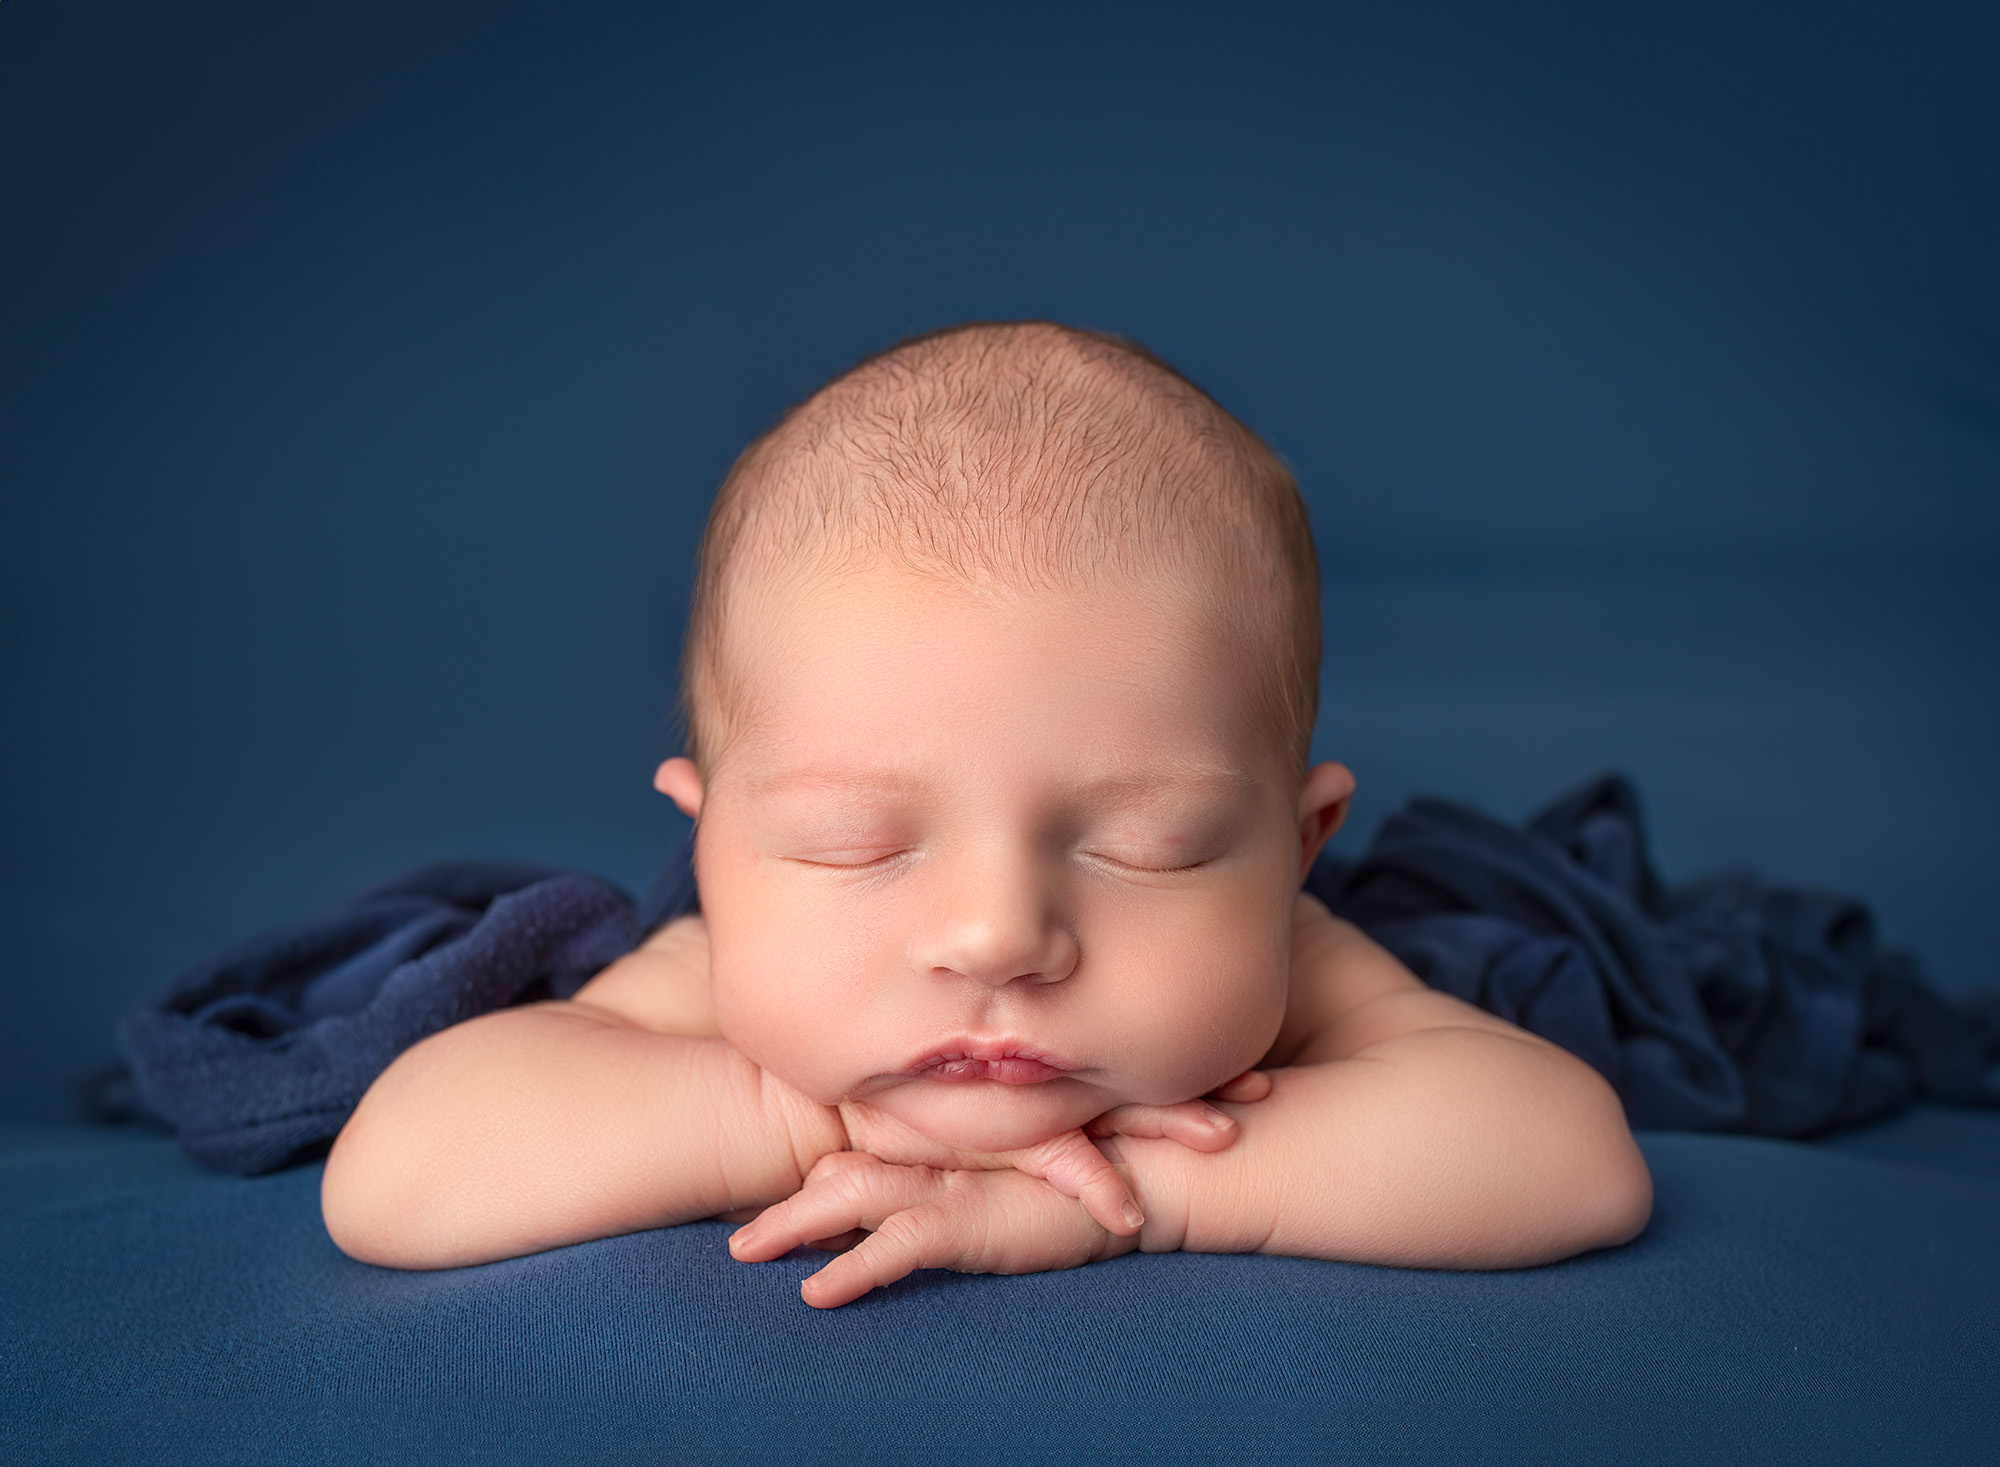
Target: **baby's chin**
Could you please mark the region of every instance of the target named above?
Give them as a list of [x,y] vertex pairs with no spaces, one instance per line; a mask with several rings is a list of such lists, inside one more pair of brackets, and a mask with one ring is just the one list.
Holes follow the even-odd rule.
[[1064,1078],[1028,1085],[1011,1085],[996,1081],[943,1082],[915,1080],[867,1096],[868,1104],[942,1144],[961,1151],[1004,1152],[1028,1147],[1079,1127],[1115,1104],[1081,1081]]

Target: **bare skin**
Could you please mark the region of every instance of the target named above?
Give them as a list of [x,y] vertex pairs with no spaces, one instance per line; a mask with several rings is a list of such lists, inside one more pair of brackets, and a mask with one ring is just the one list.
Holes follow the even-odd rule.
[[[437,1034],[403,1054],[373,1087],[336,1142],[322,1187],[326,1222],[337,1244],[354,1257],[394,1268],[442,1268],[480,1263],[601,1237],[713,1217],[743,1221],[796,1192],[822,1158],[857,1147],[882,1157],[1021,1170],[1088,1200],[1107,1227],[1130,1233],[1128,1185],[1079,1129],[1006,1153],[961,1152],[942,1147],[862,1102],[823,1107],[744,1059],[719,1035],[709,1000],[707,923],[692,915],[678,920],[596,976],[574,999],[490,1014]],[[1234,1143],[1237,1123],[1211,1104],[1121,1107],[1093,1121],[1094,1135],[1133,1134],[1211,1151]],[[1218,1093],[1252,1099],[1270,1091],[1265,1077],[1249,1073]]]
[[[806,1303],[832,1308],[921,1267],[1012,1273],[1071,1267],[1133,1250],[1248,1251],[1425,1267],[1500,1268],[1538,1264],[1635,1237],[1650,1212],[1650,1181],[1608,1085],[1566,1053],[1421,984],[1363,934],[1300,898],[1289,1022],[1264,1066],[1218,1089],[1213,1103],[1112,1113],[1088,1126],[1108,1160],[1123,1164],[1146,1219],[1137,1231],[1099,1222],[1062,1191],[999,1156],[953,1153],[860,1104],[823,1108],[740,1058],[715,1034],[706,996],[706,930],[700,917],[682,918],[599,976],[573,1001],[496,1014],[447,1031],[409,1052],[344,1132],[326,1171],[327,1223],[345,1252],[388,1267],[445,1268],[712,1216],[750,1219],[730,1244],[743,1262],[773,1259],[804,1243],[848,1248],[803,1286]],[[416,1097],[434,1122],[433,1148],[400,1136],[395,1149],[420,1159],[387,1188],[372,1179],[382,1210],[353,1211],[347,1188],[377,1142],[370,1125]],[[1592,1135],[1523,1146],[1522,1120],[1553,1110]]]
[[1190,596],[1137,580],[1077,591],[987,595],[873,571],[773,595],[735,654],[768,669],[716,769],[669,760],[657,784],[701,823],[697,862],[706,916],[673,924],[566,1002],[497,1013],[436,1035],[395,1061],[336,1142],[322,1190],[328,1231],[354,1257],[395,1267],[448,1267],[712,1216],[745,1219],[731,1250],[748,1263],[815,1241],[846,1248],[803,1286],[807,1303],[831,1308],[924,1266],[1010,1273],[1069,1267],[1136,1249],[1274,1253],[1420,1267],[1499,1268],[1538,1264],[1633,1238],[1650,1214],[1650,1180],[1613,1091],[1574,1056],[1425,986],[1378,946],[1297,892],[1304,871],[1343,815],[1353,780],[1336,764],[1295,775],[1245,709],[1242,658],[1223,625],[1189,615]]

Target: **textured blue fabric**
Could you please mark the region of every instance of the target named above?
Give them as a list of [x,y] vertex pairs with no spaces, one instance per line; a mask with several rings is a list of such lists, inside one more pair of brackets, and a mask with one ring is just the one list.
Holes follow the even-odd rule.
[[1259,1257],[1135,1256],[1073,1272],[1006,1279],[924,1273],[838,1312],[814,1313],[796,1298],[807,1257],[748,1267],[730,1261],[717,1223],[639,1234],[477,1268],[428,1274],[376,1270],[340,1256],[318,1222],[316,1167],[250,1180],[205,1172],[163,1140],[86,1130],[0,1132],[0,1459],[12,1462],[968,1462],[1214,1463],[1392,1461],[1862,1463],[1991,1461],[2000,1421],[2000,1115],[1957,1113],[1958,1175],[1753,1137],[1645,1135],[1659,1197],[1654,1223],[1636,1244],[1546,1268],[1499,1274],[1430,1273]]
[[1926,988],[1908,956],[1878,948],[1868,910],[1855,898],[1777,886],[1743,874],[1668,888],[1653,870],[1636,792],[1626,780],[1606,776],[1559,800],[1518,829],[1442,800],[1418,800],[1385,822],[1365,855],[1350,868],[1322,862],[1307,887],[1384,944],[1429,983],[1557,1042],[1589,1061],[1616,1086],[1635,1127],[1802,1136],[1877,1119],[1921,1098],[2000,1106],[2000,992],[1948,1000]]
[[165,996],[130,1013],[120,1026],[120,1044],[143,1105],[170,1124],[190,1151],[211,1165],[248,1175],[268,1171],[323,1152],[375,1077],[406,1047],[452,1024],[510,1003],[567,995],[638,941],[639,927],[628,897],[594,878],[537,867],[498,863],[458,863],[427,868],[375,889],[342,908],[227,952],[178,979]]

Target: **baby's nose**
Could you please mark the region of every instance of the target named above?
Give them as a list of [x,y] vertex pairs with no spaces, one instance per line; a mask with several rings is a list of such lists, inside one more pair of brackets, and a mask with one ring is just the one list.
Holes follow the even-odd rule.
[[964,873],[942,896],[931,916],[913,936],[910,955],[915,970],[931,976],[962,978],[996,988],[1013,983],[1046,984],[1068,979],[1078,964],[1078,945],[1054,892],[1030,870],[997,870],[991,865]]

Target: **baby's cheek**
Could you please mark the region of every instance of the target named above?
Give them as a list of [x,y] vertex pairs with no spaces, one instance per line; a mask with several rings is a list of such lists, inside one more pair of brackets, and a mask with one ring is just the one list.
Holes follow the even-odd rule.
[[759,981],[718,969],[713,980],[716,1021],[721,1034],[739,1053],[811,1098],[826,1104],[836,1103],[845,1087],[845,1081],[828,1073],[830,1058],[836,1046],[828,1030],[826,1016],[817,1014],[797,986]]
[[1150,996],[1138,998],[1130,1005],[1145,1033],[1152,1059],[1146,1079],[1156,1094],[1144,1097],[1157,1103],[1170,1103],[1203,1094],[1255,1065],[1269,1050],[1283,1023],[1287,985],[1281,957],[1268,951],[1184,951],[1181,961],[1161,975]]

